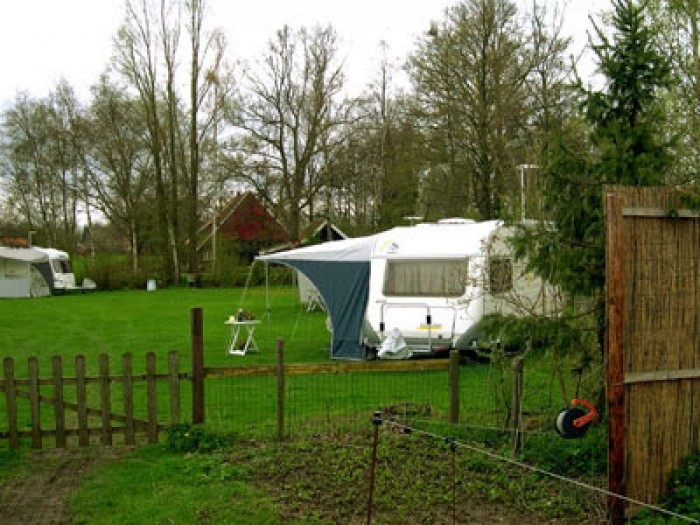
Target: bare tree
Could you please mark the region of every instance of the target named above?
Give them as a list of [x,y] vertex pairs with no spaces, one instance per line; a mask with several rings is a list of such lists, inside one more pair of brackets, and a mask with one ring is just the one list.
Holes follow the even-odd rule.
[[675,80],[666,102],[668,112],[672,115],[669,120],[673,123],[670,131],[676,139],[675,146],[676,160],[666,179],[673,184],[698,184],[697,168],[700,158],[700,0],[648,0],[646,4],[650,15],[653,21],[657,39],[662,51],[667,58]]
[[179,278],[177,271],[179,266],[173,221],[168,208],[168,198],[165,177],[163,141],[163,125],[160,111],[159,82],[159,70],[160,58],[158,48],[158,38],[155,32],[157,16],[150,8],[148,0],[126,0],[126,20],[116,39],[117,65],[118,69],[136,90],[147,126],[149,150],[152,158],[156,195],[156,203],[160,244],[160,249],[165,267],[166,279],[175,280]]
[[[189,129],[188,137],[189,149],[189,168],[187,174],[187,256],[189,271],[197,271],[197,233],[199,225],[199,216],[200,184],[202,177],[202,157],[203,145],[216,130],[225,98],[232,94],[232,79],[230,72],[224,61],[226,43],[223,33],[219,30],[205,32],[204,21],[206,9],[204,0],[189,0],[186,4],[189,16],[187,28],[190,40]],[[208,100],[210,107],[205,107]]]
[[136,272],[139,268],[139,250],[141,246],[141,235],[151,202],[155,197],[152,191],[152,158],[147,147],[147,132],[139,101],[128,97],[120,86],[110,85],[104,77],[102,82],[93,88],[93,101],[91,106],[90,127],[92,136],[89,153],[91,186],[96,207],[113,225],[129,239],[132,268]]
[[76,116],[81,109],[68,83],[62,82],[45,100],[34,100],[25,95],[19,96],[14,105],[3,113],[3,125],[4,139],[3,150],[6,184],[10,195],[9,201],[31,228],[39,229],[50,245],[57,245],[73,250],[76,240],[78,204],[80,196],[79,171],[79,157],[74,139]]
[[324,174],[324,154],[336,147],[339,141],[338,128],[345,118],[345,107],[338,100],[343,84],[342,70],[336,59],[336,33],[331,27],[294,31],[285,25],[269,43],[258,72],[249,76],[249,98],[245,101],[242,118],[236,123],[244,132],[242,147],[243,153],[249,160],[243,175],[245,181],[253,185],[268,202],[274,205],[293,239],[299,238],[303,212],[311,207],[327,180]]
[[432,194],[441,199],[431,203],[448,213],[465,213],[483,219],[497,217],[502,213],[507,197],[513,193],[514,167],[513,148],[524,128],[526,101],[525,85],[530,66],[525,59],[524,42],[515,4],[507,0],[468,0],[451,7],[442,26],[434,25],[419,45],[418,51],[410,59],[410,70],[420,101],[422,117],[432,139],[436,162],[432,173],[447,175]]

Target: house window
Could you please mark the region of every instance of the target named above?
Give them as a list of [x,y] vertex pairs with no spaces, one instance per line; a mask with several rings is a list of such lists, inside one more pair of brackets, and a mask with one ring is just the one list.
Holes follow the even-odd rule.
[[466,287],[468,272],[468,259],[453,259],[449,260],[388,260],[383,289],[384,296],[423,296],[458,297],[463,295]]
[[489,271],[488,275],[489,289],[490,293],[497,294],[508,292],[513,288],[513,266],[512,259],[503,257],[489,258]]

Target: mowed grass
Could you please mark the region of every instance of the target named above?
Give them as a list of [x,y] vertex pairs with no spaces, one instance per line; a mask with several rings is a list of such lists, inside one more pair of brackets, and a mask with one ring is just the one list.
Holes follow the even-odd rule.
[[[42,370],[50,370],[50,356],[59,355],[68,360],[79,353],[87,356],[89,369],[95,366],[98,353],[107,353],[113,360],[125,353],[132,353],[136,364],[149,351],[155,351],[160,363],[165,363],[167,351],[178,350],[182,362],[189,364],[191,359],[191,310],[202,307],[203,319],[205,366],[226,366],[234,364],[275,363],[277,338],[284,339],[287,362],[316,362],[329,360],[330,334],[325,327],[325,314],[321,312],[307,312],[299,302],[296,290],[291,287],[271,287],[268,294],[264,287],[247,288],[214,288],[210,289],[174,288],[153,291],[135,290],[62,295],[38,299],[0,299],[0,357],[14,357],[19,377],[26,375],[26,366],[22,363],[30,356],[38,356]],[[262,321],[254,335],[262,351],[239,357],[225,354],[231,329],[223,323],[240,308],[253,312]],[[266,316],[266,296],[269,297],[270,311]]]
[[[179,352],[181,372],[191,371],[192,308],[202,308],[204,359],[206,367],[242,366],[276,363],[278,339],[284,341],[285,363],[329,362],[330,334],[325,326],[326,314],[322,312],[308,312],[299,302],[297,289],[288,287],[219,288],[206,289],[186,288],[159,289],[155,291],[135,290],[60,295],[41,299],[0,299],[0,359],[13,358],[16,378],[28,377],[28,357],[38,358],[40,378],[50,378],[52,373],[52,356],[61,356],[64,377],[75,377],[75,356],[85,355],[88,376],[98,375],[98,354],[108,354],[110,362],[110,375],[120,375],[122,368],[122,354],[132,353],[134,374],[145,372],[145,354],[155,352],[157,372],[167,372],[167,354],[171,351]],[[254,335],[261,351],[243,356],[227,355],[231,328],[224,322],[240,308],[253,312],[261,322]],[[210,405],[219,402],[231,404],[231,382],[208,381],[206,387]],[[169,421],[168,384],[158,382],[159,421]],[[181,386],[181,420],[191,420],[191,393],[189,381],[182,381]],[[138,381],[134,386],[136,418],[145,418],[146,385]],[[18,423],[22,431],[30,429],[29,404],[25,399],[19,399]],[[111,386],[112,406],[119,412],[123,389],[116,383]],[[0,394],[0,430],[6,430],[8,425],[5,396]],[[41,408],[42,427],[53,428],[53,410],[45,406]],[[99,407],[98,387],[94,385],[88,389],[88,406]],[[76,401],[75,387],[65,386],[63,395],[67,401]],[[220,421],[228,415],[212,408],[212,421]],[[52,386],[43,385],[42,395],[53,396]],[[68,423],[75,428],[75,413],[68,412]],[[258,400],[264,396],[252,394],[249,399]],[[227,430],[232,430],[230,421],[223,421]],[[0,449],[8,443],[0,439]],[[255,418],[268,416],[255,412]],[[243,405],[236,410],[238,416]]]
[[[289,286],[258,288],[179,288],[70,294],[38,299],[0,299],[0,358],[13,357],[16,377],[27,377],[27,357],[38,357],[41,377],[51,377],[51,356],[62,356],[65,377],[75,377],[75,355],[86,355],[88,375],[97,375],[98,354],[109,354],[112,376],[121,373],[121,354],[132,353],[134,373],[144,373],[146,352],[155,351],[158,373],[167,371],[167,352],[179,352],[181,372],[191,370],[191,320],[193,307],[203,311],[203,342],[206,367],[244,366],[275,363],[278,341],[283,340],[286,363],[329,362],[330,334],[326,327],[326,313],[308,312],[300,302],[296,288]],[[408,403],[429,406],[433,415],[446,414],[449,398],[445,372],[336,374],[315,376],[290,376],[287,380],[287,425],[303,425],[307,418],[320,419],[352,413],[365,413],[383,407]],[[219,430],[234,431],[255,426],[264,433],[276,427],[276,384],[274,376],[206,380],[207,422]],[[474,424],[498,426],[506,418],[495,411],[510,380],[502,376],[502,369],[489,365],[461,366],[461,413]],[[529,360],[526,379],[526,408],[538,412],[560,408],[551,367],[544,361]],[[243,356],[228,355],[227,350],[231,329],[224,322],[240,308],[252,312],[261,323],[254,334],[261,351]],[[167,383],[158,382],[160,421],[168,421]],[[190,420],[190,384],[184,380],[182,387],[182,421]],[[137,417],[143,417],[145,410],[145,385],[137,382],[135,389]],[[8,425],[1,415],[6,412],[4,396],[0,396],[0,430]],[[28,424],[26,404],[20,405],[20,426]],[[121,389],[114,385],[112,395],[113,403],[119,408]],[[49,425],[52,418],[51,409],[42,409],[42,419]],[[64,394],[69,401],[76,396],[69,386]],[[44,386],[47,395],[51,395],[51,386]]]
[[[18,377],[27,377],[27,357],[38,356],[42,377],[50,377],[52,355],[62,355],[65,376],[74,376],[74,356],[86,355],[89,375],[97,373],[97,355],[108,353],[115,375],[121,370],[121,354],[128,352],[134,355],[134,372],[143,372],[145,352],[155,351],[159,371],[165,371],[167,351],[174,350],[180,354],[182,371],[190,371],[191,308],[203,308],[205,367],[274,364],[278,338],[284,341],[286,363],[329,362],[330,334],[326,328],[324,312],[305,312],[293,287],[209,289],[178,288],[74,294],[34,300],[0,300],[0,357],[13,357]],[[110,464],[102,464],[89,473],[70,502],[77,523],[294,523],[280,518],[278,503],[255,482],[253,472],[259,460],[252,449],[245,462],[233,461],[226,452],[184,454],[168,450],[161,439],[161,444],[143,447]],[[425,420],[443,421],[448,407],[447,373],[443,372],[322,374],[286,377],[286,425],[289,435],[321,431],[334,436],[347,415],[357,417],[355,431],[368,432],[373,409],[407,405],[428,408]],[[276,388],[275,377],[252,377],[206,380],[206,432],[234,433],[235,447],[249,449],[245,441],[254,437],[263,450],[276,449]],[[496,395],[506,381],[497,365],[464,365],[460,371],[461,418],[467,426],[500,428],[506,414],[497,408]],[[559,408],[553,376],[546,358],[529,359],[526,378],[526,408],[549,411]],[[255,334],[261,352],[240,356],[226,355],[230,329],[224,322],[240,308],[253,312],[262,322]],[[19,453],[7,450],[7,441],[0,443],[0,480],[31,469],[32,454],[25,449]],[[189,421],[189,384],[184,381],[182,397],[183,421]],[[7,426],[5,396],[0,395],[0,431]],[[167,384],[159,386],[159,409],[167,410]],[[21,428],[28,428],[27,402],[22,403],[19,419]],[[45,428],[52,428],[52,410],[41,408]],[[136,404],[144,408],[145,386],[137,386]],[[120,405],[119,388],[113,389],[113,403]],[[316,523],[316,519],[306,519],[298,523]],[[295,501],[294,493],[282,500]],[[65,395],[68,400],[74,393],[68,389]]]

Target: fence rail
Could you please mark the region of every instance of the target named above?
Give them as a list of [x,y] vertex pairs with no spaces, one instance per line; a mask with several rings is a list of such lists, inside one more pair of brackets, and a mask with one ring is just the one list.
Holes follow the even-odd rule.
[[[114,435],[123,435],[125,444],[135,444],[137,436],[144,435],[149,442],[156,442],[163,424],[158,421],[158,400],[156,382],[167,382],[169,386],[168,405],[170,414],[169,423],[174,424],[180,421],[180,382],[189,376],[179,371],[179,357],[177,352],[169,352],[168,357],[168,373],[156,373],[156,359],[153,351],[146,354],[145,373],[133,374],[133,358],[131,354],[123,354],[121,362],[121,372],[112,376],[108,354],[100,354],[98,358],[98,375],[87,376],[85,355],[78,355],[75,359],[75,376],[65,376],[62,356],[52,357],[51,377],[39,378],[39,364],[36,357],[28,357],[28,378],[16,377],[15,359],[8,357],[3,359],[4,376],[0,381],[0,392],[4,392],[7,416],[7,430],[0,432],[0,439],[7,439],[11,448],[18,448],[20,438],[31,438],[32,448],[42,449],[44,438],[53,437],[57,447],[67,447],[67,438],[77,436],[79,446],[89,446],[92,437],[99,437],[99,442],[104,445],[112,445]],[[139,382],[146,385],[146,418],[136,418],[135,413],[134,389]],[[29,430],[25,430],[19,426],[20,400],[28,400]],[[112,384],[120,384],[121,403],[115,403],[115,393]],[[51,418],[42,417],[42,406],[48,407],[54,413]],[[66,393],[74,390],[74,399],[69,399]],[[99,419],[99,426],[95,426],[91,419]],[[68,428],[68,419],[74,426]],[[67,417],[67,413],[73,413],[73,417]]]
[[[75,356],[75,373],[66,373],[63,358],[54,355],[48,373],[40,378],[38,360],[34,356],[28,359],[27,374],[18,374],[15,359],[6,356],[3,361],[3,373],[0,377],[0,442],[6,439],[12,449],[20,446],[20,439],[29,438],[33,448],[41,449],[48,437],[54,439],[56,447],[67,447],[70,438],[77,438],[77,444],[82,447],[95,442],[109,446],[117,435],[123,436],[124,444],[134,444],[137,437],[156,443],[160,430],[180,422],[183,412],[191,411],[188,418],[193,424],[204,423],[206,419],[223,425],[223,429],[238,431],[250,425],[282,439],[288,435],[293,424],[306,424],[296,419],[327,417],[348,418],[348,411],[366,414],[368,409],[423,406],[452,423],[460,421],[461,402],[474,402],[473,395],[460,400],[460,375],[469,374],[469,367],[460,369],[459,355],[454,351],[450,359],[292,364],[284,363],[284,342],[278,339],[277,363],[272,365],[205,367],[200,309],[192,309],[192,372],[181,371],[179,354],[173,351],[168,354],[167,371],[156,371],[156,356],[152,351],[145,355],[145,371],[135,372],[132,354],[122,355],[119,366],[111,365],[109,355],[98,355],[96,373],[88,375],[85,355]],[[522,389],[523,381],[522,377],[514,383],[520,391],[514,393],[510,420],[514,434],[521,434]],[[191,401],[182,397],[182,382],[191,390]],[[487,388],[482,394],[480,410],[484,411]],[[205,391],[212,395],[205,404]]]

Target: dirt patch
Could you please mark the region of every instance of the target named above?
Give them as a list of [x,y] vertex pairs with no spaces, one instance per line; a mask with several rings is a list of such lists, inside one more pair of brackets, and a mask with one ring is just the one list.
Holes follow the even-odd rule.
[[572,491],[558,484],[495,463],[477,462],[471,457],[460,455],[453,468],[452,455],[445,446],[426,447],[420,440],[407,439],[401,436],[384,435],[376,459],[374,483],[368,481],[372,460],[369,454],[368,439],[356,434],[317,435],[307,440],[291,441],[275,447],[264,447],[248,457],[237,458],[242,462],[255,461],[254,481],[258,487],[271,496],[278,508],[282,522],[304,521],[310,518],[322,523],[362,524],[367,522],[368,503],[371,494],[373,523],[411,525],[466,523],[477,525],[495,524],[532,525],[599,525],[606,522],[601,507],[589,496],[576,500]]
[[123,447],[103,447],[72,449],[49,449],[30,453],[26,459],[27,466],[21,468],[19,474],[10,478],[0,480],[0,521],[7,525],[60,525],[73,523],[65,501],[79,485],[87,472],[97,464],[116,460],[132,449]]

